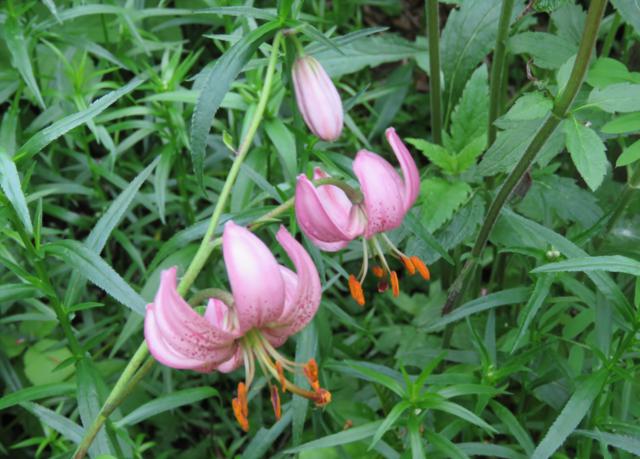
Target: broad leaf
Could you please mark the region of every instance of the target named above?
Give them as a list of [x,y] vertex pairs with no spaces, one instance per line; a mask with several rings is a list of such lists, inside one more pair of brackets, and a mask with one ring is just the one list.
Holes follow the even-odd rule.
[[566,142],[567,148],[578,171],[591,190],[595,191],[601,184],[607,169],[606,147],[598,135],[591,129],[580,123],[575,118],[563,121],[563,127],[566,137]]

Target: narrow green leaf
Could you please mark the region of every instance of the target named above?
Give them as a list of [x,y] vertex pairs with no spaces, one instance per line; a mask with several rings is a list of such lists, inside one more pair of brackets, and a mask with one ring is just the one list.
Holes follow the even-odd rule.
[[532,455],[532,459],[548,459],[563,444],[569,435],[571,435],[587,413],[596,396],[599,394],[607,378],[607,374],[606,370],[601,370],[596,373],[589,376],[578,384],[575,391],[549,429],[543,439],[538,445]]
[[161,413],[186,405],[193,404],[205,399],[220,395],[218,391],[212,387],[200,387],[181,390],[157,398],[140,406],[123,418],[115,423],[118,427],[122,427],[134,425],[144,420]]
[[412,459],[422,459],[426,458],[423,445],[422,436],[420,430],[420,422],[417,416],[412,415],[409,420],[408,424],[409,438],[409,442],[411,451],[411,455]]
[[122,304],[128,307],[140,315],[144,315],[146,303],[142,297],[137,293],[97,254],[89,249],[83,244],[77,241],[69,240],[65,240],[45,245],[45,250],[69,264],[72,268],[76,269],[86,278]]
[[21,406],[38,418],[41,422],[70,440],[75,443],[79,443],[83,436],[83,430],[79,425],[62,415],[40,405],[30,402],[24,402]]
[[526,333],[533,319],[546,299],[554,280],[554,275],[542,275],[537,280],[532,293],[526,305],[519,315],[520,321],[518,332],[511,349],[511,353],[513,353]]
[[530,292],[528,288],[521,287],[517,288],[509,289],[487,295],[473,300],[459,307],[452,312],[426,327],[423,331],[431,332],[439,329],[450,323],[452,323],[474,314],[488,310],[496,307],[524,302],[529,298]]
[[0,304],[5,304],[22,299],[30,298],[38,296],[40,292],[36,288],[29,284],[18,284],[20,283],[12,284],[6,283],[0,286]]
[[462,406],[452,402],[444,400],[427,399],[420,403],[420,406],[426,409],[432,409],[446,412],[484,429],[488,432],[493,433],[497,432],[494,428],[472,412]]
[[[318,337],[315,324],[312,322],[300,332],[296,345],[296,353],[295,362],[307,362],[312,358],[316,356],[318,343]],[[307,415],[309,400],[298,395],[294,395],[291,403],[292,419],[292,427],[293,445],[295,446],[301,443],[305,422]],[[301,372],[297,372],[294,378],[294,383],[299,387],[306,383],[305,377]]]
[[55,397],[71,394],[75,389],[76,385],[73,383],[56,383],[52,384],[46,384],[29,387],[10,393],[0,398],[0,410],[3,410],[12,406],[25,402],[32,401],[44,398]]
[[[121,221],[137,194],[141,186],[145,182],[160,160],[158,156],[152,163],[139,173],[136,177],[121,193],[111,204],[107,210],[100,218],[91,231],[84,243],[88,250],[97,255],[101,253],[111,234]],[[65,303],[71,305],[77,301],[79,294],[84,289],[84,283],[80,272],[76,270],[71,275],[65,296]]]
[[268,428],[262,427],[258,430],[242,453],[242,459],[259,459],[266,456],[265,455],[269,449],[292,421],[292,409],[286,407],[282,407],[285,411],[280,420]]
[[421,241],[440,255],[445,260],[452,265],[454,264],[453,260],[447,251],[433,235],[427,230],[423,226],[419,220],[411,212],[407,213],[403,222],[403,228],[412,234]]
[[205,69],[198,79],[201,84],[197,102],[192,116],[190,137],[192,161],[197,180],[201,185],[203,181],[203,171],[207,138],[215,115],[225,95],[229,90],[233,82],[259,46],[272,35],[274,31],[280,27],[280,22],[269,22],[252,31],[235,44],[217,60],[213,66]]
[[280,161],[288,181],[294,183],[297,173],[297,160],[296,143],[295,138],[286,126],[282,120],[278,118],[267,121],[264,125],[266,133],[276,149]]
[[12,205],[14,209],[25,229],[29,234],[33,234],[33,227],[25,196],[22,189],[17,169],[14,162],[7,153],[0,151],[0,187],[7,198]]
[[292,454],[304,451],[325,448],[347,444],[362,440],[373,436],[383,421],[376,421],[360,426],[354,427],[344,431],[314,440],[293,448],[288,449],[283,452],[285,454]]
[[636,276],[640,276],[640,262],[624,256],[616,255],[612,256],[604,256],[584,257],[574,258],[541,266],[533,270],[532,273],[555,272],[573,272],[577,271],[584,272],[597,271],[618,272],[630,274]]
[[17,68],[25,82],[35,97],[41,108],[45,109],[45,104],[33,72],[32,61],[29,55],[27,39],[24,34],[24,31],[18,19],[13,16],[8,16],[4,24],[4,35],[6,42],[6,46],[11,54],[13,65]]
[[507,430],[513,435],[525,452],[528,457],[533,453],[535,446],[529,434],[510,410],[494,400],[493,400],[489,402],[491,407],[491,408]]
[[20,147],[14,159],[16,161],[22,160],[30,157],[36,154],[53,141],[78,126],[88,122],[122,97],[131,92],[148,78],[145,76],[137,76],[124,86],[116,90],[110,92],[96,100],[86,109],[76,113],[67,116],[55,122],[31,137],[27,142]]
[[445,454],[446,458],[457,459],[468,459],[469,457],[465,452],[458,448],[455,444],[445,437],[438,433],[427,429],[425,433],[428,442],[434,445],[436,449]]
[[411,407],[411,403],[407,401],[401,401],[393,407],[385,419],[376,431],[370,444],[368,450],[371,451],[376,444],[389,429],[391,429],[396,422],[405,411]]
[[563,128],[566,135],[566,146],[578,171],[592,191],[595,191],[601,184],[607,169],[606,147],[598,135],[591,129],[580,123],[574,118],[563,122]]
[[596,440],[605,445],[611,446],[615,448],[621,449],[630,453],[637,457],[640,457],[640,437],[633,437],[625,435],[598,431],[598,430],[591,431],[581,430],[577,429],[573,434],[583,436]]
[[[98,416],[102,403],[98,394],[98,380],[100,376],[90,360],[85,357],[78,362],[76,371],[77,391],[78,408],[83,425],[86,430]],[[110,445],[106,430],[101,428],[90,447],[90,455],[97,456],[101,454],[115,454]]]

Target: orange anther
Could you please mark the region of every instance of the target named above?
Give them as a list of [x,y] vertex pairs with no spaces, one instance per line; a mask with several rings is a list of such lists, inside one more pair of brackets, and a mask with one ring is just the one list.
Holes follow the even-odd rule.
[[316,392],[315,396],[313,400],[316,405],[316,406],[321,407],[326,405],[331,402],[331,393],[327,390],[323,388],[319,388]]
[[384,269],[379,266],[376,266],[372,267],[372,272],[376,278],[382,278],[384,275]]
[[411,261],[414,265],[419,274],[426,280],[430,280],[430,274],[429,270],[425,264],[420,258],[416,256],[412,256]]
[[401,260],[404,265],[406,270],[408,271],[410,275],[414,275],[416,271],[416,268],[412,261],[408,257],[402,256],[401,256]]
[[249,432],[249,423],[247,417],[243,414],[244,409],[239,399],[235,397],[232,401],[232,406],[235,417],[244,432]]
[[316,392],[320,389],[318,377],[319,372],[318,371],[318,367],[316,361],[312,357],[308,362],[303,368],[304,373],[310,385]]
[[271,400],[275,415],[276,419],[276,420],[280,420],[282,411],[281,410],[281,402],[278,389],[276,386],[271,386]]
[[365,305],[365,300],[363,291],[360,283],[352,273],[349,277],[349,287],[351,295],[357,303],[361,306]]
[[286,380],[284,374],[283,366],[282,366],[281,362],[277,361],[276,364],[276,368],[278,375],[278,377],[283,393],[286,392]]
[[398,279],[397,274],[394,270],[390,274],[390,278],[392,289],[393,295],[394,297],[398,297],[400,292]]

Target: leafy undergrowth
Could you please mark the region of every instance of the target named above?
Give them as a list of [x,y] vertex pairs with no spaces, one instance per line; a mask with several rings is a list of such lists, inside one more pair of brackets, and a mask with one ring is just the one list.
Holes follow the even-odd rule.
[[[636,457],[640,455],[639,335],[640,325],[640,201],[636,190],[640,185],[640,10],[634,1],[614,0],[598,13],[602,0],[443,1],[438,5],[442,130],[434,120],[433,50],[428,46],[425,12],[438,2],[344,1],[217,2],[202,0],[102,2],[12,0],[0,6],[0,376],[0,457],[72,457],[110,394],[124,394],[87,450],[90,458],[234,457],[369,458],[432,457]],[[281,222],[303,242],[318,268],[324,291],[319,310],[312,322],[280,349],[302,364],[314,356],[333,401],[320,409],[301,397],[282,392],[282,417],[275,419],[265,377],[259,370],[249,393],[249,434],[241,431],[230,406],[245,369],[226,374],[175,370],[148,360],[141,353],[145,308],[157,292],[161,270],[175,265],[182,274],[194,259],[215,207],[224,200],[213,237],[219,237],[227,219],[246,226],[270,212],[254,230],[280,256],[274,236]],[[348,276],[360,272],[363,248],[356,240],[340,252],[322,252],[300,233],[291,205],[298,173],[310,174],[316,165],[355,186],[351,161],[362,147],[396,161],[382,134],[392,124],[407,143],[420,170],[420,195],[401,226],[388,234],[403,252],[420,257],[430,268],[430,281],[400,270],[401,262],[389,258],[400,279],[397,298],[370,274],[363,285],[366,303],[362,308],[349,295]],[[345,128],[337,142],[323,142],[308,132],[293,97],[291,69],[297,50],[293,36],[329,72],[343,100]],[[216,245],[186,298],[208,288],[229,288],[221,251]],[[245,138],[252,140],[234,183],[230,170]],[[266,81],[272,82],[255,137],[251,131]],[[120,376],[140,354],[138,382]],[[276,60],[273,82],[264,78],[273,52]],[[577,96],[563,107],[562,97],[573,90]],[[222,197],[225,183],[232,186],[228,200]],[[307,385],[301,372],[294,382]]]

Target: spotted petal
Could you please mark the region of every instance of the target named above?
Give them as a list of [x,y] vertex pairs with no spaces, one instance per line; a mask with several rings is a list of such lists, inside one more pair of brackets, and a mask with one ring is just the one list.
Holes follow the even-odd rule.
[[250,231],[230,221],[225,224],[223,235],[223,254],[235,304],[235,308],[241,333],[255,327],[259,328],[265,324],[274,321],[281,315],[285,300],[284,283],[276,260],[266,245]]
[[151,354],[159,361],[168,366],[179,369],[195,369],[201,371],[211,371],[220,363],[228,359],[236,350],[235,340],[237,336],[231,332],[215,326],[204,317],[197,314],[176,291],[176,267],[162,271],[160,285],[153,303],[148,305],[145,317],[145,338]]
[[364,198],[364,203],[368,222],[364,237],[368,238],[377,233],[386,231],[399,227],[406,213],[404,184],[401,178],[392,165],[380,156],[367,150],[360,150],[357,154],[353,165],[353,169],[359,181]]

